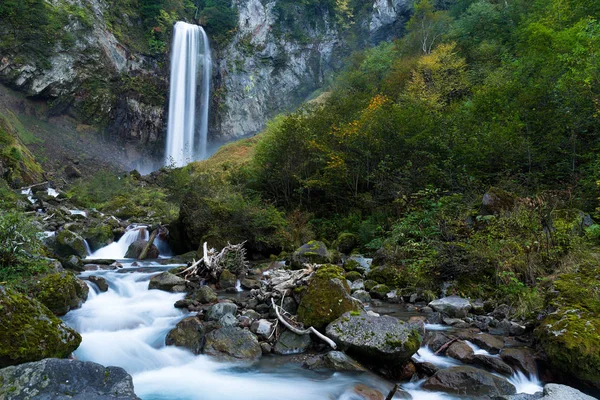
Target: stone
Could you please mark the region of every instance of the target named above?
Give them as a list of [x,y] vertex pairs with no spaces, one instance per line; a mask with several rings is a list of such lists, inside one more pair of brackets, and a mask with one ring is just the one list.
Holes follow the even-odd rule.
[[363,303],[368,303],[371,301],[371,297],[369,293],[363,290],[358,290],[353,293],[352,292],[352,297],[358,300]]
[[88,277],[88,280],[96,285],[100,291],[100,292],[104,292],[108,291],[109,286],[105,279],[106,278],[95,276],[96,275],[92,275]]
[[506,380],[483,370],[467,366],[459,366],[440,370],[423,384],[423,388],[427,390],[438,391],[464,396],[490,396],[509,395],[517,393],[515,387]]
[[74,255],[80,258],[84,258],[88,255],[87,252],[87,248],[85,243],[85,239],[78,234],[66,229],[61,229],[56,235],[56,246],[55,250],[58,256],[64,257],[66,258]]
[[438,372],[440,368],[433,364],[429,362],[417,362],[413,361],[418,372],[427,376],[431,376]]
[[360,309],[360,303],[352,298],[349,293],[349,289],[345,280],[343,280],[343,270],[339,267],[331,265],[320,267],[311,280],[305,293],[300,302],[298,309],[298,318],[306,327],[311,326],[317,329],[323,329],[329,323],[348,311],[356,311]]
[[353,391],[360,399],[367,400],[384,400],[385,398],[384,394],[378,390],[375,389],[363,384],[357,384],[353,387]]
[[284,355],[301,354],[307,351],[308,348],[312,345],[312,341],[309,334],[299,335],[293,332],[287,330],[282,332],[280,336],[275,344],[273,351],[275,354]]
[[221,273],[219,277],[219,286],[220,288],[225,290],[226,289],[234,288],[236,287],[237,279],[235,275],[233,273],[226,269],[224,269]]
[[[138,259],[146,246],[147,246],[148,242],[147,240],[137,240],[129,245],[128,249],[125,255],[125,259],[126,258]],[[159,250],[154,243],[150,246],[146,255],[146,259],[157,259],[159,256]]]
[[82,175],[81,171],[74,166],[73,165],[69,165],[65,167],[64,171],[67,178],[72,179],[76,179],[82,177]]
[[44,358],[63,358],[68,356],[81,344],[81,336],[74,330],[70,328],[54,315],[48,308],[38,301],[5,287],[0,286],[0,309],[2,313],[0,320],[0,368],[21,363],[40,360]]
[[246,278],[241,280],[241,287],[244,289],[249,290],[256,289],[260,289],[261,287],[260,281]]
[[333,262],[333,257],[323,242],[313,240],[305,244],[296,250],[292,255],[291,263],[293,268],[297,269],[302,268],[304,264],[314,263],[315,264],[327,264]]
[[368,279],[364,281],[364,287],[366,291],[370,291],[373,287],[377,286],[379,284],[377,282],[373,280]]
[[423,344],[425,345],[431,350],[435,353],[443,346],[451,340],[447,335],[441,332],[431,331],[427,331],[425,337]]
[[236,359],[241,360],[254,361],[261,357],[262,351],[257,339],[250,331],[237,327],[224,327],[219,329],[214,330],[206,335],[206,340],[204,348],[204,354],[214,356],[222,359],[229,360]]
[[365,288],[364,281],[361,279],[356,279],[358,280],[354,280],[350,286],[351,292],[353,292],[359,290],[365,290]]
[[378,284],[370,289],[369,293],[373,298],[382,299],[387,299],[387,295],[390,291],[390,289],[387,285],[383,284]]
[[421,344],[421,338],[416,327],[391,316],[371,316],[364,312],[347,312],[327,326],[326,335],[336,342],[340,349],[362,361],[369,363],[396,365],[404,364],[417,352]]
[[7,399],[53,399],[66,398],[78,400],[106,400],[110,399],[131,400],[140,400],[135,394],[132,378],[123,368],[111,366],[107,368],[97,363],[74,360],[50,359],[32,362],[9,367],[0,370],[0,398]]
[[459,340],[452,343],[446,350],[446,355],[447,355],[464,363],[468,364],[473,362],[474,352],[470,346],[464,342]]
[[469,339],[475,344],[485,350],[486,350],[492,354],[499,354],[500,350],[504,348],[504,341],[498,337],[485,333],[473,335]]
[[198,288],[192,295],[192,299],[199,302],[203,304],[207,304],[212,303],[217,301],[217,295],[215,291],[208,286],[204,285]]
[[538,376],[538,370],[534,355],[531,349],[525,348],[504,348],[500,353],[500,357],[504,362],[518,370],[520,370],[526,374],[530,376]]
[[497,214],[503,211],[511,210],[514,206],[516,199],[514,195],[499,188],[492,187],[483,195],[482,202],[482,208],[484,214]]
[[238,321],[236,317],[232,314],[225,314],[218,321],[220,325],[224,327],[227,326],[238,326]]
[[456,296],[449,296],[441,299],[438,299],[431,302],[428,305],[436,311],[443,313],[451,317],[458,318],[462,318],[466,317],[468,313],[471,308],[470,302],[466,299]]
[[345,232],[341,232],[338,236],[335,242],[335,246],[338,251],[345,254],[350,254],[358,244],[359,240],[355,234]]
[[89,288],[86,283],[76,277],[72,272],[66,272],[49,274],[39,279],[33,286],[31,291],[34,297],[51,310],[56,316],[61,316],[73,309],[79,308],[87,298],[89,292]]
[[480,354],[478,354],[473,356],[473,362],[486,368],[499,373],[503,374],[507,376],[511,376],[515,371],[506,363],[496,356],[491,356]]
[[[361,288],[364,289],[364,283],[362,283],[362,275],[360,272],[356,271],[350,271],[346,273],[346,279],[351,282],[351,283],[357,281],[361,281],[363,287]],[[352,283],[351,285],[352,288]]]
[[170,292],[179,293],[186,291],[186,281],[182,278],[175,275],[169,272],[164,272],[154,276],[150,280],[149,285],[149,289],[156,289]]
[[195,354],[200,354],[203,347],[206,330],[202,322],[196,315],[182,319],[167,335],[165,341],[166,345],[172,345],[186,348]]
[[263,343],[260,343],[261,350],[263,355],[270,354],[272,351],[272,347],[269,343],[265,342],[261,342]]
[[322,357],[323,365],[326,368],[337,371],[364,372],[368,370],[359,363],[344,353],[340,351],[330,351]]
[[242,312],[242,315],[245,316],[249,317],[250,319],[255,320],[260,319],[260,314],[258,313],[254,310],[250,309],[251,310],[246,310]]
[[283,305],[282,306],[283,310],[293,315],[297,314],[298,307],[298,303],[294,299],[293,297],[285,297],[283,301]]
[[593,400],[594,397],[587,395],[576,389],[565,385],[555,384],[551,383],[544,386],[542,399],[545,400]]
[[205,317],[206,321],[218,321],[223,315],[229,314],[236,315],[238,308],[234,303],[225,302],[221,302],[223,303],[218,303],[211,306],[207,311]]
[[274,324],[269,321],[264,319],[259,319],[261,320],[254,321],[251,326],[250,330],[254,333],[263,338],[266,339],[270,336],[273,330],[273,325]]
[[491,314],[491,316],[499,320],[501,320],[505,319],[509,317],[511,313],[511,309],[508,305],[504,304],[502,304],[497,307],[494,310]]

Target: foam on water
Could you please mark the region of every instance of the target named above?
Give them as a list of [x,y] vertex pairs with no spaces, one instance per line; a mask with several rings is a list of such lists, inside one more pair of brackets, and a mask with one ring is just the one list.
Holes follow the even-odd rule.
[[518,371],[507,380],[516,387],[517,393],[533,394],[539,392],[543,391],[542,384],[536,376],[531,376],[529,377],[521,371]]
[[87,259],[124,259],[128,249],[131,244],[138,240],[148,240],[149,238],[147,227],[143,226],[130,226],[123,236],[119,240],[118,242],[114,242],[92,253]]
[[430,324],[426,323],[424,326],[425,330],[430,331],[443,331],[448,330],[451,328],[449,326],[441,324]]
[[48,188],[47,190],[47,194],[50,196],[54,197],[58,197],[59,195],[58,191],[52,188]]
[[470,347],[473,349],[475,355],[483,355],[493,357],[499,357],[499,355],[493,355],[484,349],[483,349],[471,342],[467,340],[465,340],[465,343]]
[[419,349],[417,353],[413,355],[413,359],[418,362],[428,362],[440,368],[446,368],[454,366],[462,365],[459,361],[449,357],[444,356],[436,355],[432,350],[425,346],[424,346]]

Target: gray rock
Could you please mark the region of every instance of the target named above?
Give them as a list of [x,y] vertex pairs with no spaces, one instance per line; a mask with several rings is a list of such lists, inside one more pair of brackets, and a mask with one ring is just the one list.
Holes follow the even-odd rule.
[[467,366],[460,366],[440,370],[423,384],[423,388],[427,390],[438,391],[465,396],[489,396],[508,395],[517,393],[515,387],[506,380],[483,370]]
[[473,358],[474,363],[478,364],[486,368],[499,373],[509,376],[511,376],[514,372],[512,368],[498,357],[491,356],[480,354],[476,354]]
[[175,328],[170,331],[166,337],[165,341],[166,345],[172,345],[187,348],[195,354],[200,354],[203,346],[206,330],[202,322],[195,316],[185,318],[178,323]]
[[483,333],[484,334],[477,334],[473,335],[470,339],[473,343],[482,348],[493,354],[499,354],[500,350],[504,348],[504,341],[498,337]]
[[275,345],[273,351],[276,354],[283,355],[300,354],[305,352],[311,346],[312,342],[310,335],[298,335],[288,330],[282,332]]
[[105,292],[107,291],[109,287],[105,279],[105,278],[92,275],[88,277],[88,280],[96,285],[101,292]]
[[362,302],[363,303],[368,303],[371,301],[371,297],[369,293],[364,290],[358,290],[353,293],[352,292],[352,297]]
[[219,324],[224,327],[229,326],[236,326],[238,325],[238,321],[236,317],[232,314],[227,314],[223,315],[219,320]]
[[350,286],[351,292],[352,292],[359,290],[363,290],[363,292],[365,288],[364,281],[361,279],[356,279]]
[[[138,259],[146,246],[149,242],[145,240],[137,240],[130,245],[125,255],[125,258],[129,258]],[[157,259],[159,256],[159,250],[156,245],[152,244],[149,248],[146,257],[148,259]]]
[[204,350],[205,354],[228,360],[235,359],[254,361],[261,357],[262,351],[257,339],[250,331],[242,329],[238,327],[224,327],[213,331],[206,335],[206,340]]
[[361,372],[368,371],[363,366],[353,359],[344,353],[339,351],[331,351],[323,357],[324,366],[335,371],[348,371]]
[[215,304],[208,309],[205,317],[207,321],[217,321],[226,314],[230,314],[235,315],[238,309],[237,305],[233,303],[225,302]]
[[425,345],[434,352],[437,352],[440,348],[451,340],[447,335],[441,332],[431,331],[427,331],[425,337],[423,344]]
[[261,343],[260,344],[261,350],[263,355],[268,354],[270,354],[272,351],[272,347],[269,343],[263,342]]
[[544,387],[542,399],[547,400],[594,400],[594,397],[585,394],[578,390],[571,387],[565,385],[555,384],[546,384]]
[[139,399],[135,394],[131,376],[123,369],[119,367],[105,367],[97,363],[74,360],[52,359],[46,359],[39,361],[6,368],[0,370],[0,398],[10,400],[19,400],[34,399],[45,400],[66,398],[80,400],[130,399],[135,400]]
[[449,317],[462,318],[466,317],[471,307],[469,300],[456,296],[450,296],[439,299],[433,301],[428,304],[431,307],[436,311],[443,313],[449,316]]
[[501,351],[500,356],[503,361],[509,365],[529,375],[538,376],[538,371],[537,366],[533,352],[527,348],[506,348]]
[[297,313],[298,308],[298,304],[294,298],[290,297],[285,297],[283,301],[282,309],[293,315]]
[[360,360],[382,364],[398,365],[406,362],[417,352],[421,344],[421,337],[418,332],[418,328],[391,316],[383,316],[379,317],[371,316],[364,312],[347,312],[327,326],[326,331],[327,336],[334,340],[340,347],[344,351]]
[[470,346],[464,342],[459,340],[454,342],[448,347],[445,354],[464,363],[473,363],[474,351]]
[[241,280],[241,287],[247,290],[258,289],[262,288],[261,287],[260,281],[246,278]]
[[311,241],[298,248],[292,255],[292,266],[295,268],[301,268],[303,264],[310,263],[324,264],[331,263],[333,258],[331,254],[324,243],[319,241]]
[[263,319],[258,320],[253,322],[250,330],[254,333],[266,339],[267,338],[271,335],[273,329],[273,325],[270,321]]
[[250,309],[251,310],[246,310],[242,312],[242,315],[245,316],[249,317],[250,319],[255,320],[260,319],[260,314],[255,311]]
[[169,272],[163,272],[151,278],[149,284],[149,289],[156,289],[176,293],[181,292],[185,292],[186,288],[186,281],[182,278],[179,277]]
[[194,293],[192,297],[194,301],[195,300],[203,304],[213,303],[213,302],[217,301],[217,294],[213,289],[208,286],[203,285],[198,288]]

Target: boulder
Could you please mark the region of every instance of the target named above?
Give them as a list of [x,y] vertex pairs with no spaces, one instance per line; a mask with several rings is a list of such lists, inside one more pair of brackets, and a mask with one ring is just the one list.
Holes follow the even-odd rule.
[[236,287],[237,279],[235,275],[233,273],[226,269],[224,269],[221,273],[219,277],[219,287],[222,289],[227,289],[234,288]]
[[478,346],[486,350],[492,354],[499,354],[500,350],[504,348],[504,341],[498,337],[489,334],[484,333],[478,334],[473,335],[468,339]]
[[167,335],[165,341],[166,345],[172,345],[186,348],[195,354],[200,354],[203,348],[206,330],[202,322],[196,315],[182,319]]
[[464,396],[491,396],[489,397],[516,394],[516,388],[506,380],[483,370],[467,366],[460,366],[439,370],[423,384],[423,388],[427,390],[438,391]]
[[346,371],[351,372],[366,372],[367,369],[341,351],[331,351],[324,355],[315,357],[304,364],[305,367],[309,369],[316,369],[325,368],[340,372]]
[[40,360],[44,358],[61,358],[69,356],[81,343],[81,336],[62,322],[45,306],[38,301],[21,294],[11,289],[0,286],[0,368],[11,365],[27,362]]
[[354,280],[349,277],[349,275],[352,273],[347,273],[346,276],[349,281],[351,281],[351,285],[350,286],[351,292],[353,292],[357,290],[365,290],[364,280],[362,279],[358,279]]
[[353,293],[352,292],[352,297],[358,300],[363,303],[368,303],[371,301],[371,297],[369,293],[364,290],[358,290]]
[[474,351],[469,345],[462,341],[459,340],[454,342],[448,347],[445,354],[464,363],[473,363]]
[[538,371],[537,366],[534,355],[531,349],[525,348],[506,348],[501,351],[500,356],[503,361],[514,368],[522,371],[530,376],[538,376]]
[[56,234],[56,246],[55,250],[58,256],[64,257],[66,258],[75,255],[81,258],[87,257],[87,249],[84,238],[78,234],[66,229],[63,229]]
[[135,394],[132,378],[125,370],[119,367],[105,367],[97,363],[74,360],[50,359],[45,359],[40,361],[27,363],[6,368],[0,370],[0,398],[7,399],[55,399],[64,398],[80,400],[102,400],[107,399],[140,400]]
[[594,397],[587,395],[576,389],[565,385],[555,384],[546,384],[543,389],[543,400],[593,400]]
[[298,307],[298,318],[306,326],[312,326],[317,329],[323,329],[332,321],[339,317],[344,313],[350,311],[356,311],[360,309],[360,303],[352,298],[349,293],[349,289],[347,283],[343,277],[344,270],[339,267],[331,265],[320,267],[311,280],[306,291]]
[[469,300],[456,296],[450,296],[435,300],[429,303],[429,307],[433,308],[434,310],[445,314],[449,316],[449,317],[462,318],[466,317],[471,307]]
[[230,314],[234,315],[237,313],[238,307],[233,303],[225,302],[215,304],[208,309],[205,317],[207,321],[217,321],[226,314]]
[[333,257],[323,242],[313,240],[305,244],[296,250],[292,255],[291,263],[293,268],[302,268],[304,264],[312,263],[319,264],[325,264],[333,262]]
[[238,321],[236,317],[232,314],[227,314],[223,315],[218,321],[220,325],[224,327],[227,326],[238,326]]
[[[147,240],[137,240],[130,245],[125,255],[125,258],[129,258],[138,259],[141,254],[146,246],[147,246],[148,242]],[[146,256],[147,259],[157,259],[159,256],[159,250],[156,245],[152,244],[149,249]]]
[[203,304],[208,304],[217,301],[217,294],[213,289],[208,286],[203,285],[199,287],[192,295],[192,299],[199,302]]
[[383,284],[378,284],[370,289],[369,293],[373,298],[382,299],[386,299],[387,295],[390,291],[390,289],[387,285]]
[[354,249],[358,245],[359,241],[358,237],[354,234],[345,232],[339,234],[335,242],[335,246],[338,251],[345,254],[350,254]]
[[482,202],[482,208],[483,214],[498,214],[503,211],[507,211],[513,208],[515,204],[516,198],[514,195],[502,189],[496,187],[492,187],[483,195]]
[[109,286],[105,279],[105,278],[92,275],[88,277],[88,280],[96,285],[101,292],[105,292],[108,291]]
[[312,341],[309,334],[301,335],[296,334],[288,330],[282,332],[275,345],[273,351],[275,354],[284,355],[300,354],[306,352],[311,345]]
[[186,291],[186,281],[182,278],[175,275],[169,272],[163,272],[151,278],[149,284],[149,289],[156,289],[170,292],[179,293]]
[[431,331],[427,331],[425,337],[423,344],[425,345],[434,352],[437,352],[440,348],[451,340],[447,335],[441,332]]
[[32,292],[35,298],[51,310],[56,316],[61,316],[73,309],[79,308],[87,298],[89,292],[89,288],[86,283],[76,277],[72,272],[66,272],[49,274],[41,278],[33,285]]
[[514,373],[514,370],[506,363],[496,356],[491,356],[480,354],[478,354],[473,357],[473,362],[488,369],[505,375],[510,376]]
[[391,316],[373,316],[363,312],[348,312],[327,326],[326,331],[327,336],[334,340],[342,350],[362,361],[369,363],[396,365],[405,364],[420,347],[422,338],[418,332],[418,328]]
[[256,289],[260,289],[261,287],[260,281],[252,279],[246,278],[241,280],[241,287],[244,289],[249,290]]
[[206,335],[206,340],[204,350],[205,354],[228,360],[237,359],[252,361],[256,360],[261,357],[262,351],[257,339],[250,331],[237,327],[224,327],[213,331]]
[[252,332],[265,339],[271,336],[273,329],[273,325],[274,324],[269,321],[264,319],[260,319],[253,322],[250,328]]

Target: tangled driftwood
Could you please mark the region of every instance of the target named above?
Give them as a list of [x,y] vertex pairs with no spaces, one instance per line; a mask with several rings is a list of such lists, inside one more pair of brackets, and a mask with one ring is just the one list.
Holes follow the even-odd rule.
[[218,253],[215,248],[208,249],[208,245],[205,241],[203,245],[203,257],[197,261],[194,260],[191,266],[177,274],[182,275],[186,280],[193,276],[204,278],[211,278],[217,280],[224,269],[227,269],[236,275],[241,276],[245,275],[249,265],[246,256],[246,250],[244,247],[245,242],[233,245],[229,243]]

